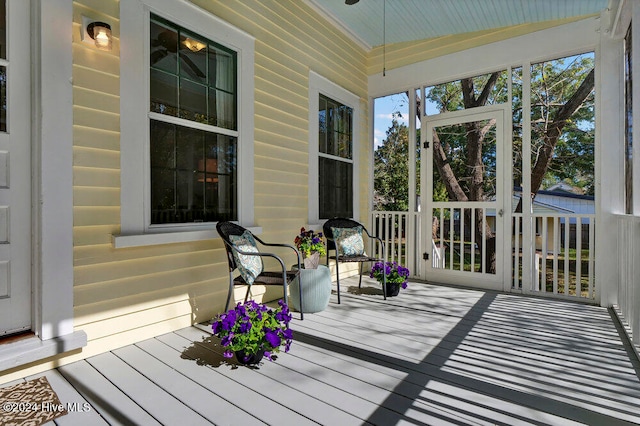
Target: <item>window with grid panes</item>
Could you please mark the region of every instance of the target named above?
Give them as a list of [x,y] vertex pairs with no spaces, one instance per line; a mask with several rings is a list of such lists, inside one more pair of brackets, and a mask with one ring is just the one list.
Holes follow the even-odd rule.
[[325,219],[336,217],[353,217],[353,109],[323,95],[319,94],[319,148],[318,152],[319,166],[319,219]]
[[238,53],[151,13],[150,34],[150,102],[149,106],[150,144],[150,225],[180,223],[214,222],[222,220],[237,220],[237,114],[237,54]]

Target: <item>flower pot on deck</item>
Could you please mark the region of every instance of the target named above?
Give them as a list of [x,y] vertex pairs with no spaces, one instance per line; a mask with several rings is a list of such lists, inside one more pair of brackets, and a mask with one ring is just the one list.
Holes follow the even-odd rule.
[[[317,269],[301,269],[299,277],[294,280],[289,286],[290,294],[289,302],[296,311],[307,313],[321,312],[328,306],[331,294],[331,276],[329,268],[323,265],[318,265]],[[302,310],[300,305],[299,297],[302,288]]]

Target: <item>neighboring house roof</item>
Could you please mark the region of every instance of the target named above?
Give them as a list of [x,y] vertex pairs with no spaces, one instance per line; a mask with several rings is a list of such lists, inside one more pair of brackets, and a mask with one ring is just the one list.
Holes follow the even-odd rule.
[[[550,213],[574,213],[574,211],[569,209],[547,203],[542,202],[534,199],[533,204],[533,214]],[[512,197],[512,212],[514,212],[521,198],[520,196],[514,194]]]
[[[545,190],[540,190],[536,193],[542,195],[547,195],[560,197],[578,199],[595,201],[595,197],[591,195],[587,195],[577,194],[572,192],[568,192],[564,190],[550,190],[554,187],[550,187],[549,189]],[[514,187],[514,192],[519,193],[523,192],[521,187]]]
[[[533,214],[556,213],[563,213],[570,214],[575,212],[569,209],[535,200],[533,202]],[[512,195],[511,209],[512,213],[514,213],[521,198],[519,195]],[[496,216],[494,211],[487,211],[487,217]]]

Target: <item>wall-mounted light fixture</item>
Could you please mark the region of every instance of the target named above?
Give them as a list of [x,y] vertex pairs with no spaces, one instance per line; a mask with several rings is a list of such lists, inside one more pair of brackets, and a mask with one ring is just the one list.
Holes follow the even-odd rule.
[[111,26],[107,23],[99,21],[84,16],[82,17],[83,25],[82,40],[87,43],[95,45],[97,49],[110,51],[112,48],[112,37]]
[[95,45],[98,49],[103,50],[112,50],[112,39],[111,26],[105,22],[91,22],[87,27],[87,32],[91,38],[95,41]]

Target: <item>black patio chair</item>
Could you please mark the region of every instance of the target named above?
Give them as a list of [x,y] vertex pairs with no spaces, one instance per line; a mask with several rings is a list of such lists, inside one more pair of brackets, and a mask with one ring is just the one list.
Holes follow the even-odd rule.
[[[268,286],[283,286],[284,302],[288,304],[288,285],[300,275],[301,265],[301,255],[294,246],[286,244],[266,243],[245,228],[232,222],[218,222],[216,228],[225,245],[229,269],[229,290],[225,306],[227,310],[235,286],[247,285],[247,291],[244,301],[248,300],[252,285],[257,284]],[[237,247],[237,240],[249,236],[263,246],[272,247],[286,247],[291,249],[296,253],[298,270],[287,270],[283,260],[278,256],[272,253],[259,251],[256,245],[244,245],[242,250]],[[268,257],[276,259],[281,267],[281,271],[265,271],[261,268],[252,274],[242,270],[243,266],[237,263],[243,259],[238,255],[243,255],[245,260],[253,257],[259,257],[262,266],[262,257]],[[234,279],[233,274],[237,268],[242,273]],[[302,306],[302,292],[299,292],[299,306]],[[301,321],[304,315],[301,311]]]
[[[336,260],[337,290],[338,304],[340,304],[340,291],[339,264],[349,262],[359,262],[359,288],[361,288],[362,278],[362,265],[366,262],[384,262],[384,245],[380,237],[371,235],[362,224],[354,220],[345,218],[334,218],[326,221],[323,226],[323,231],[327,240],[327,267],[329,263],[329,258]],[[334,230],[348,229],[357,232],[358,228],[362,228],[362,233],[366,234],[368,238],[377,240],[381,248],[381,258],[371,257],[364,252],[353,254],[347,254],[339,253],[336,243],[336,239],[337,235],[334,235]],[[383,280],[382,287],[384,300],[386,300],[386,276],[383,275]],[[330,250],[335,250],[336,256],[329,256]]]

